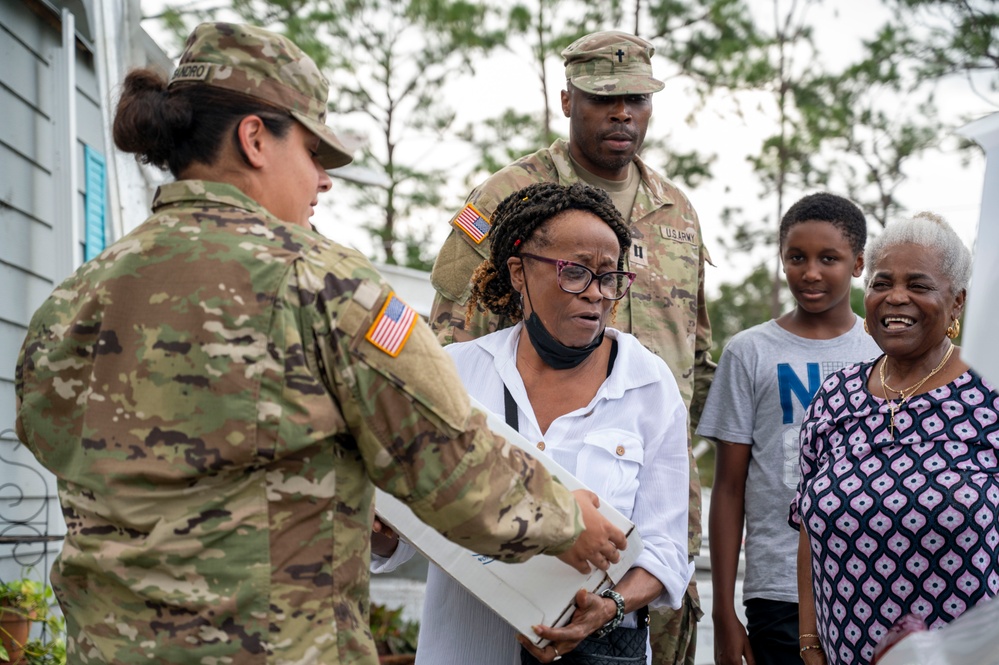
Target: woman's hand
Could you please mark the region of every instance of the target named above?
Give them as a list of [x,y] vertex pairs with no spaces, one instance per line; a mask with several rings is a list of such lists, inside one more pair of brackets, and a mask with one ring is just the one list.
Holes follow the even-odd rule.
[[518,635],[518,640],[540,663],[551,663],[571,651],[585,638],[602,627],[616,615],[616,606],[613,600],[589,592],[580,588],[575,597],[576,609],[569,624],[561,628],[555,628],[544,626],[535,626],[534,631],[538,636],[550,640],[551,644],[540,650],[523,636]]
[[[817,624],[817,616],[812,585],[811,560],[811,551],[809,537],[806,530],[806,526],[802,523],[799,533],[799,541],[797,555],[797,579],[799,602],[799,647],[803,647],[815,645],[820,647]],[[800,652],[800,656],[806,665],[826,665],[826,657],[823,648],[810,648]]]
[[826,665],[827,661],[825,653],[822,649],[809,649],[800,653],[801,657],[805,665]]
[[591,572],[590,564],[602,570],[606,570],[614,563],[620,560],[619,550],[624,550],[627,546],[627,541],[623,532],[608,521],[599,511],[600,498],[589,490],[576,490],[572,492],[581,510],[585,529],[569,550],[556,557],[584,574]]
[[391,557],[398,546],[399,538],[397,534],[387,525],[382,522],[376,515],[373,520],[371,539],[371,550],[373,554],[386,558]]

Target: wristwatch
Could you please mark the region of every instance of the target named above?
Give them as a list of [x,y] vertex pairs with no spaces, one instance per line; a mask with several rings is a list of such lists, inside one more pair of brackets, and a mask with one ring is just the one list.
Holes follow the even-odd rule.
[[616,612],[614,617],[598,630],[593,633],[594,637],[599,638],[603,637],[618,628],[624,618],[624,611],[625,603],[623,597],[617,592],[609,588],[598,594],[605,598],[609,598],[613,600],[616,606]]

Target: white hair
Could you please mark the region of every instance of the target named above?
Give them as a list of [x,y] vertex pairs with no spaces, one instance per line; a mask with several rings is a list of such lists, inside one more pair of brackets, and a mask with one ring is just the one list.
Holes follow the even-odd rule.
[[967,288],[971,272],[971,253],[950,225],[939,215],[929,212],[920,212],[911,218],[898,220],[887,225],[882,233],[867,243],[865,254],[865,283],[869,283],[886,250],[901,244],[916,244],[939,256],[943,275],[948,279],[955,294]]

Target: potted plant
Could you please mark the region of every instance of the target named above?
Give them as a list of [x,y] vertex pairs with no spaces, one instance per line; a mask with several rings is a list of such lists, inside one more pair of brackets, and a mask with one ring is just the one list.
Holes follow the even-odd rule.
[[[65,648],[62,636],[64,623],[62,617],[52,611],[55,602],[51,587],[41,582],[28,578],[21,578],[0,584],[0,663],[14,663],[28,665],[65,663]],[[29,639],[31,626],[35,622],[44,622],[49,633],[49,643]]]
[[377,648],[380,665],[408,665],[414,663],[419,629],[419,621],[407,621],[402,618],[402,608],[391,609],[377,603],[371,603],[370,626]]

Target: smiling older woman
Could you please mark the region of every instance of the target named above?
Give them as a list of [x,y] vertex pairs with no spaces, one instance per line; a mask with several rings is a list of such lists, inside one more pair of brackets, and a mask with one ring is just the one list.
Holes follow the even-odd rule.
[[[523,188],[500,203],[492,223],[491,257],[474,273],[471,309],[481,304],[520,323],[473,341],[448,346],[468,393],[499,414],[523,435],[635,523],[646,545],[633,567],[613,590],[602,596],[579,591],[575,615],[565,628],[537,627],[538,634],[552,641],[545,649],[530,648],[521,654],[523,662],[602,663],[646,663],[646,631],[643,608],[651,604],[678,608],[693,570],[687,559],[687,415],[674,378],[665,363],[642,346],[635,337],[608,327],[617,301],[627,293],[634,275],[620,270],[631,236],[606,193],[583,185],[540,183]],[[429,574],[417,662],[438,665],[511,665],[518,656],[514,629],[434,565]],[[385,570],[411,557],[411,548],[402,544],[385,564]]]
[[866,326],[884,354],[873,362],[856,365],[831,375],[814,398],[801,428],[801,482],[791,513],[792,524],[801,527],[798,563],[802,656],[807,664],[869,663],[892,625],[904,617],[917,616],[931,629],[948,623],[979,602],[999,593],[999,492],[999,399],[992,386],[965,364],[951,341],[958,336],[971,264],[970,253],[947,223],[935,215],[925,213],[894,223],[867,246]]

